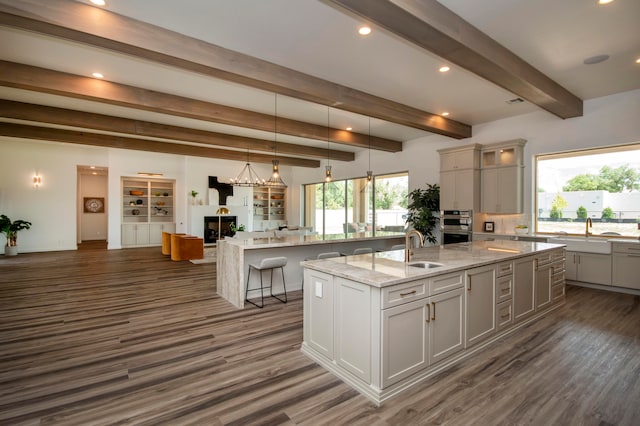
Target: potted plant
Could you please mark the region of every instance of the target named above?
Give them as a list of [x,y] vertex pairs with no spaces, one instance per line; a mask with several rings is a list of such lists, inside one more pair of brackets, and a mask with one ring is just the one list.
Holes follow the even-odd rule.
[[194,190],[191,190],[192,201],[192,205],[193,205],[197,204],[196,199],[198,192]]
[[437,244],[437,238],[434,232],[439,219],[440,187],[436,184],[427,184],[427,189],[422,189],[418,188],[409,193],[409,198],[408,213],[406,223],[422,233],[426,241],[433,244]]
[[17,235],[20,230],[29,229],[32,224],[28,221],[20,220],[13,221],[4,214],[0,216],[0,232],[5,234],[6,236],[5,255],[10,256],[14,256],[18,254],[17,243]]

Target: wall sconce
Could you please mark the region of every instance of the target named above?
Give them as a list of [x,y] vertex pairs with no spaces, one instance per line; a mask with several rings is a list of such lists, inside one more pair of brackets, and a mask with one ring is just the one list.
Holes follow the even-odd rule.
[[33,178],[33,187],[37,189],[42,184],[42,180],[41,176],[40,176],[36,174]]

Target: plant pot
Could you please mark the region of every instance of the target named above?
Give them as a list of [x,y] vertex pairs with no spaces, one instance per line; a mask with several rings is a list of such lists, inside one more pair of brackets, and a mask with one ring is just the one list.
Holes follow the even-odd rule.
[[16,256],[18,253],[18,246],[5,246],[5,256]]

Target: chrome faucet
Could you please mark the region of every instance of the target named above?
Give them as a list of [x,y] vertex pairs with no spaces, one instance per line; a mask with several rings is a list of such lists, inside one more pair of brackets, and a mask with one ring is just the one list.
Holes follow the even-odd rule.
[[588,237],[593,234],[588,230],[593,227],[592,223],[592,219],[589,217],[587,217],[586,222],[585,236],[588,238]]
[[411,244],[411,238],[414,236],[419,238],[419,246],[420,248],[424,247],[424,238],[422,233],[415,229],[411,229],[406,232],[405,239],[405,262],[410,262],[411,257],[413,253],[413,248]]

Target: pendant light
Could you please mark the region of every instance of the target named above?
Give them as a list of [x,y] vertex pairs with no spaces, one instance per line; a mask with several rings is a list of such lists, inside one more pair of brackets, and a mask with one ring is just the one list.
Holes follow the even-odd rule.
[[277,92],[275,95],[274,122],[274,158],[272,161],[272,174],[265,184],[265,185],[276,188],[286,188],[287,186],[280,176],[279,167],[279,161],[277,158]]
[[328,106],[327,113],[327,164],[325,168],[325,182],[328,182],[327,183],[332,181],[332,174],[330,162],[330,120],[329,116],[330,112],[330,108]]
[[366,177],[368,186],[372,182],[373,178],[373,173],[371,169],[371,119],[369,116],[368,128],[369,126],[368,133],[368,169],[366,173],[367,177]]
[[249,151],[247,151],[247,161],[245,165],[236,178],[230,179],[230,184],[234,186],[251,187],[259,186],[265,184],[265,180],[259,178],[258,174],[253,170],[249,161]]

